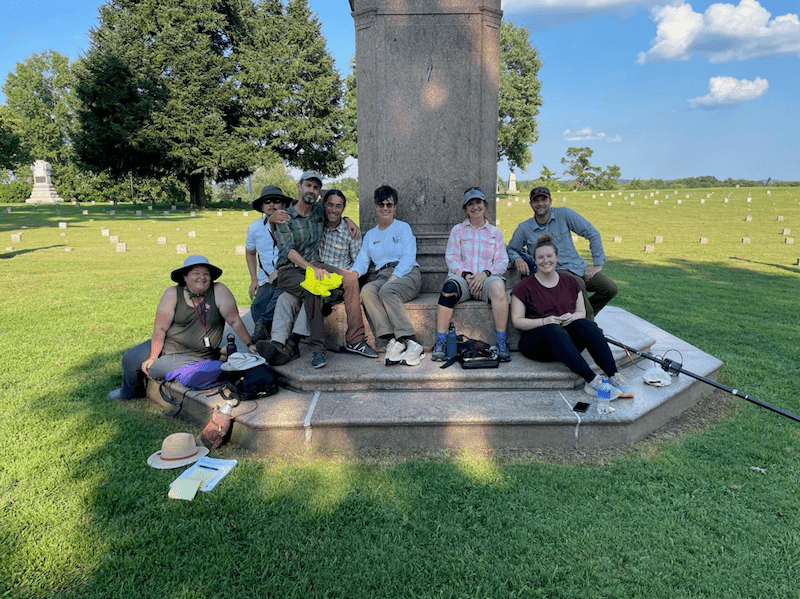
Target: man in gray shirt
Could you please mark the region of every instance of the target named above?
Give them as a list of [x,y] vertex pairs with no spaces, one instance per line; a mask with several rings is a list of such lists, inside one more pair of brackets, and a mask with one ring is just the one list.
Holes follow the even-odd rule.
[[[618,289],[616,283],[602,272],[605,256],[599,232],[588,221],[573,210],[565,207],[552,207],[552,199],[549,189],[545,187],[536,187],[530,193],[530,204],[535,216],[519,224],[507,247],[509,258],[523,277],[535,271],[532,258],[532,249],[539,236],[546,233],[552,236],[558,249],[557,272],[573,276],[579,283],[583,291],[587,318],[593,320],[595,315],[617,294]],[[572,241],[572,232],[587,239],[590,243],[593,265],[589,266],[578,253]]]

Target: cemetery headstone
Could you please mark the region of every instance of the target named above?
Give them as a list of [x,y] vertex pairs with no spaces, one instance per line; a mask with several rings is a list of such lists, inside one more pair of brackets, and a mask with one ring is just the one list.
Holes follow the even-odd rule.
[[176,247],[176,253],[179,254],[186,254],[188,253],[187,244],[178,244]]
[[161,245],[166,245],[167,243],[167,238],[165,237],[158,237],[157,239],[157,243]]
[[116,246],[116,252],[126,252],[127,250],[127,244],[125,243],[117,243]]

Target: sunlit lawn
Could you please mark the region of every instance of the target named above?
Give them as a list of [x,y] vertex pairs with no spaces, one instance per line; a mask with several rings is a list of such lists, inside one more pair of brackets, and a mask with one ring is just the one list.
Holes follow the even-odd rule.
[[[0,214],[0,349],[0,381],[5,394],[0,420],[0,597],[546,597],[550,598],[625,597],[796,597],[800,562],[800,424],[745,403],[731,419],[675,443],[589,463],[513,460],[465,455],[363,462],[347,458],[268,459],[227,447],[219,454],[241,462],[219,487],[189,503],[167,499],[167,489],[177,472],[150,469],[145,460],[170,432],[198,429],[141,401],[110,403],[104,395],[118,384],[121,352],[149,336],[155,305],[183,256],[176,254],[177,243],[206,256],[225,271],[222,279],[244,303],[249,281],[243,256],[235,253],[255,212],[230,208],[190,213],[165,206],[64,206],[12,206],[11,214]],[[615,303],[725,361],[720,381],[795,413],[800,413],[798,298],[800,290],[800,246],[784,242],[800,229],[800,189],[759,188],[648,192],[554,193],[554,205],[572,206],[601,229],[608,259],[605,271],[621,285]],[[531,215],[524,192],[519,201],[499,199],[496,213],[507,241],[518,221]],[[100,231],[105,228],[128,246],[123,254]]]

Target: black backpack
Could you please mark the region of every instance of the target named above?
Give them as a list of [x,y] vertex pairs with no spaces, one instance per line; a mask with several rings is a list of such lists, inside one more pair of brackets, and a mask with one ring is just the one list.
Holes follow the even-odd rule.
[[276,394],[279,390],[270,367],[266,364],[261,364],[252,368],[241,371],[228,371],[226,381],[219,393],[227,400],[243,401],[256,399]]

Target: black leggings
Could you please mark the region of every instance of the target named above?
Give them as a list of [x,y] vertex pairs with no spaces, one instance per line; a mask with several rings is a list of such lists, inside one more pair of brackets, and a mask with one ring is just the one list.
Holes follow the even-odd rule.
[[524,333],[519,341],[519,351],[526,357],[533,360],[547,362],[558,361],[564,364],[587,382],[591,382],[595,377],[594,373],[581,355],[581,351],[586,349],[601,369],[610,377],[617,373],[617,368],[610,349],[600,328],[592,321],[585,319],[578,319],[565,327],[558,324],[551,324],[536,328]]

